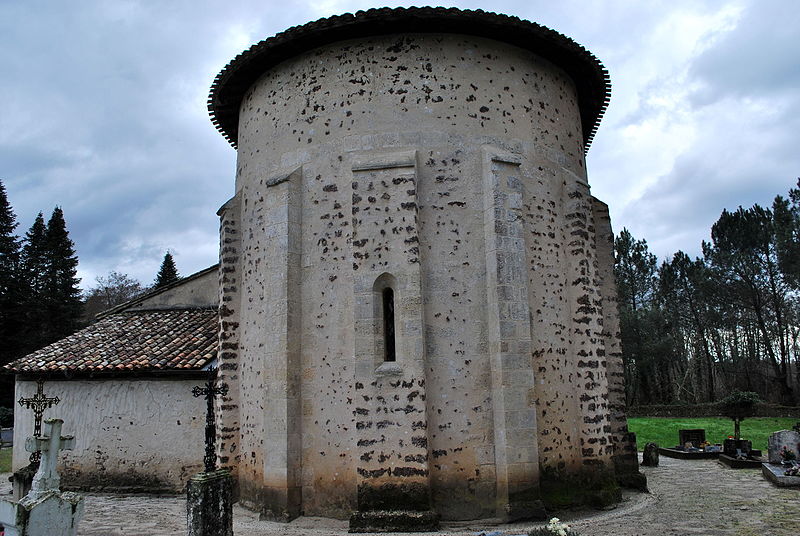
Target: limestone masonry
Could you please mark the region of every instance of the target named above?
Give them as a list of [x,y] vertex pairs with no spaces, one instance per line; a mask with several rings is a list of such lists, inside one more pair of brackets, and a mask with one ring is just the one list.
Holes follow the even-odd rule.
[[613,274],[612,234],[607,207],[589,194],[584,155],[608,99],[608,77],[599,61],[570,39],[533,23],[482,12],[415,8],[374,10],[309,23],[252,46],[218,75],[208,103],[216,125],[238,150],[235,196],[221,208],[219,378],[230,386],[229,395],[217,404],[221,462],[238,480],[240,502],[276,520],[305,515],[345,517],[356,511],[434,512],[445,519],[517,518],[543,515],[551,494],[566,490],[582,500],[599,504],[617,497],[618,485],[639,482],[633,439],[627,434]]

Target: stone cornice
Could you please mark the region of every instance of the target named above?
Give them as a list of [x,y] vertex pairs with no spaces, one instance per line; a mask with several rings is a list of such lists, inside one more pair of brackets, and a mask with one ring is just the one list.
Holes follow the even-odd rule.
[[477,10],[461,10],[454,8],[382,8],[330,17],[294,27],[253,45],[230,61],[214,79],[208,99],[208,107],[212,122],[233,147],[237,147],[239,108],[245,93],[264,72],[287,59],[322,46],[339,41],[401,33],[445,33],[473,35],[511,44],[530,51],[560,67],[573,79],[577,89],[584,140],[584,150],[588,150],[610,98],[610,82],[607,70],[593,54],[571,39],[555,31],[535,23],[514,17]]

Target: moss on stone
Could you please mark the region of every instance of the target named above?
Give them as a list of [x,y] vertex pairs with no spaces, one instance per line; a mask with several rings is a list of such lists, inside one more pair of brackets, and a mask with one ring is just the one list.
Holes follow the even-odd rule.
[[580,506],[590,506],[596,508],[602,508],[616,503],[622,500],[621,489],[613,473],[606,471],[593,472],[586,470],[578,474],[568,475],[556,470],[543,470],[540,490],[541,498],[548,511],[555,511]]

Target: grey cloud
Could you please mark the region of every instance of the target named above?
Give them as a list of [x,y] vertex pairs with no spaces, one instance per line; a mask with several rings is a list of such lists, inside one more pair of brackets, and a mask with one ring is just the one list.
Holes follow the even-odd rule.
[[766,0],[754,2],[748,6],[736,28],[726,34],[710,48],[703,52],[693,63],[689,75],[703,83],[703,87],[692,95],[692,103],[701,106],[719,99],[726,95],[763,97],[768,95],[792,93],[796,97],[800,82],[800,56],[797,52],[800,35],[800,11],[795,3]]

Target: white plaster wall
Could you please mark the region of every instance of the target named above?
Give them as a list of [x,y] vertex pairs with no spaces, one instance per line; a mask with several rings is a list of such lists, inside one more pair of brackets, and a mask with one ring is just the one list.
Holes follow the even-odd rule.
[[[76,449],[61,453],[59,465],[63,486],[70,487],[139,490],[180,491],[189,477],[203,469],[205,410],[205,399],[192,397],[191,390],[193,386],[202,384],[202,380],[62,380],[44,382],[44,392],[47,397],[58,397],[61,403],[45,411],[44,418],[64,419],[63,434],[76,436]],[[14,471],[28,464],[29,455],[24,449],[25,438],[33,434],[33,412],[17,406],[15,413],[15,436],[12,464]],[[15,399],[32,397],[36,392],[36,381],[17,381]]]

